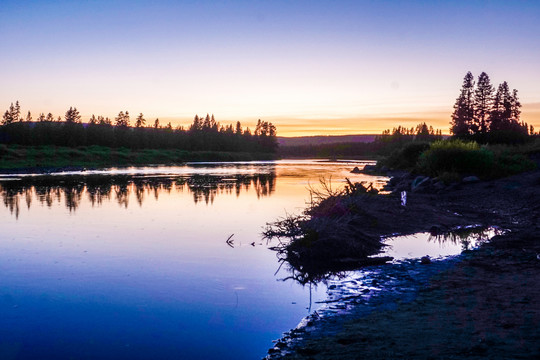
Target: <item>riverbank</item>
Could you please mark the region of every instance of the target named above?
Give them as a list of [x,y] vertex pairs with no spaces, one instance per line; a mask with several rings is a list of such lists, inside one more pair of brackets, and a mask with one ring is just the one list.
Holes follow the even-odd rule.
[[[443,359],[534,358],[540,354],[540,332],[538,328],[540,321],[540,291],[537,285],[540,279],[540,226],[540,172],[538,170],[503,179],[462,183],[450,189],[409,193],[406,207],[399,206],[398,196],[383,197],[388,218],[392,217],[392,227],[400,228],[402,233],[425,231],[435,227],[442,229],[461,223],[491,225],[497,225],[510,231],[503,235],[499,235],[478,250],[465,254],[451,268],[431,277],[420,288],[415,299],[409,302],[397,301],[381,310],[366,314],[362,312],[328,318],[312,319],[310,328],[302,333],[301,340],[293,340],[278,351],[272,350],[268,358],[305,359]],[[431,267],[434,263],[421,266]]]
[[48,172],[66,169],[78,169],[123,166],[166,165],[176,165],[192,161],[236,161],[275,160],[275,154],[265,153],[198,151],[190,151],[171,149],[147,149],[133,150],[125,148],[111,148],[99,146],[79,147],[75,148],[51,146],[36,146],[0,145],[0,172],[6,173],[13,172]]

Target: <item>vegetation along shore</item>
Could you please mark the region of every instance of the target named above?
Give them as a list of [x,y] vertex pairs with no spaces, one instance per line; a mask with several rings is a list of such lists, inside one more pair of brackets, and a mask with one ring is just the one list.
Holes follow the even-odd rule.
[[186,162],[209,161],[238,161],[271,160],[275,159],[275,153],[234,152],[230,151],[190,151],[175,149],[141,149],[113,148],[93,145],[80,147],[40,146],[0,145],[0,172],[6,173],[15,172],[34,172],[43,173],[70,170],[93,169],[107,167],[130,166],[163,165],[178,165]]
[[92,115],[88,123],[82,123],[78,109],[71,107],[66,111],[64,118],[42,113],[34,120],[30,112],[22,116],[19,102],[15,101],[3,114],[0,130],[0,170],[11,171],[17,169],[27,171],[48,171],[57,169],[141,165],[171,165],[191,161],[232,161],[271,160],[276,158],[277,143],[275,126],[271,123],[259,120],[253,132],[248,128],[244,129],[241,123],[223,125],[215,120],[214,115],[202,117],[195,116],[192,124],[186,130],[181,126],[173,129],[170,123],[162,127],[158,118],[148,127],[142,112],[136,117],[135,124],[131,126],[129,111],[120,111],[114,121],[105,117]]
[[[362,170],[367,173],[388,174],[391,178],[383,194],[368,185],[348,182],[343,189],[333,190],[328,182],[322,181],[322,190],[312,190],[312,202],[302,215],[288,217],[269,224],[264,235],[281,239],[274,249],[284,265],[290,268],[294,280],[307,284],[338,278],[346,271],[388,262],[391,258],[378,256],[384,248],[383,237],[395,234],[411,234],[428,231],[435,236],[443,236],[458,228],[474,225],[482,227],[494,226],[504,230],[478,249],[461,254],[449,267],[442,269],[441,262],[425,258],[413,260],[402,276],[412,276],[415,285],[412,298],[396,297],[367,312],[360,293],[349,298],[355,305],[348,314],[329,317],[312,316],[300,327],[288,333],[269,351],[268,358],[307,359],[464,359],[535,358],[540,356],[540,295],[537,285],[540,278],[540,140],[534,130],[520,123],[517,98],[505,102],[511,111],[501,114],[496,106],[497,96],[489,96],[491,107],[478,111],[480,105],[470,102],[471,111],[463,111],[464,98],[471,98],[471,76],[468,72],[452,118],[452,138],[423,141],[414,134],[375,166]],[[486,90],[489,79],[483,72],[478,82],[480,98]],[[381,272],[389,271],[403,265],[382,265]],[[507,85],[501,84],[497,94],[508,94]],[[402,131],[395,129],[393,136],[398,139],[403,137]],[[422,282],[422,274],[429,274]]]
[[[361,236],[376,238],[398,231],[403,234],[427,231],[443,233],[460,225],[498,226],[508,231],[497,236],[477,250],[463,254],[455,266],[431,276],[417,288],[412,300],[396,298],[366,315],[361,301],[349,315],[311,319],[308,325],[293,331],[269,353],[269,358],[312,359],[363,359],[371,358],[394,359],[462,359],[535,358],[540,354],[538,325],[540,321],[540,293],[536,285],[540,279],[540,206],[540,171],[535,170],[497,180],[462,182],[451,189],[442,191],[432,187],[408,193],[407,206],[401,206],[397,191],[387,195],[358,194],[349,197],[350,203],[360,207],[356,215],[328,215],[324,222],[345,221],[344,216],[352,218],[347,224],[362,222]],[[327,279],[345,269],[356,269],[363,265],[361,260],[351,259],[352,250],[358,255],[360,245],[352,243],[352,237],[347,237],[345,242],[327,247],[314,243],[310,244],[310,249],[300,253],[290,244],[280,250],[286,255],[289,249],[308,258],[303,260],[294,255],[286,262],[296,274],[296,278],[307,282]],[[328,249],[346,247],[348,253],[326,255],[320,267],[321,253],[313,253],[318,247]],[[419,265],[410,273],[435,271],[438,262],[428,262],[424,265]],[[333,211],[344,210],[333,197],[321,202],[322,206],[332,205]],[[347,267],[327,268],[328,256],[335,265],[345,258]],[[314,235],[309,238],[301,241],[313,241]],[[360,230],[349,226],[349,231]],[[314,209],[311,214],[318,215]]]

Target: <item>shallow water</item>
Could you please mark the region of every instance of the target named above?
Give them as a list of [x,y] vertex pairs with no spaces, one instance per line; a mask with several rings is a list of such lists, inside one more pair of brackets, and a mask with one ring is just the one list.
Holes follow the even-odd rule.
[[397,261],[419,258],[426,256],[432,259],[443,259],[447,257],[461,254],[464,250],[471,250],[490,240],[494,236],[502,233],[503,230],[495,226],[487,227],[473,226],[464,227],[442,234],[432,234],[428,232],[423,232],[410,235],[388,237],[383,241],[387,246],[383,255],[391,256]]
[[278,265],[275,255],[261,239],[262,226],[288,213],[300,213],[309,199],[308,185],[317,185],[320,176],[332,177],[337,184],[347,176],[353,181],[370,180],[382,184],[386,179],[348,173],[358,163],[302,161],[280,161],[274,162],[189,164],[181,167],[149,167],[55,174],[51,176],[33,175],[3,176],[0,180],[0,192],[4,206],[0,208],[0,358],[34,359],[45,358],[113,359],[128,358],[252,359],[264,356],[273,339],[279,338],[282,332],[295,326],[309,311],[311,303],[326,298],[325,284],[311,289],[292,282],[278,280],[287,276],[282,270],[275,275]]

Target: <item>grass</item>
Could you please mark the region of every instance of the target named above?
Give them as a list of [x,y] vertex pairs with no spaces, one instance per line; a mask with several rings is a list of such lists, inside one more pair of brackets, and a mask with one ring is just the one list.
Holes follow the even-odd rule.
[[10,170],[34,168],[90,167],[92,168],[118,166],[162,164],[178,164],[190,161],[235,161],[268,160],[275,158],[273,154],[235,152],[189,151],[173,149],[149,149],[133,150],[125,148],[111,148],[99,146],[79,147],[75,148],[50,146],[25,146],[0,144],[0,170]]

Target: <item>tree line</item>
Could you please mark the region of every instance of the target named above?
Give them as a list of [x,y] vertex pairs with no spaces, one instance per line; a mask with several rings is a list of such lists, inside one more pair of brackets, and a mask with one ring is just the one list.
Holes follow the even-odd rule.
[[534,127],[520,120],[521,108],[516,89],[511,90],[506,80],[495,89],[491,82],[489,77],[484,71],[480,74],[476,83],[470,71],[464,77],[462,88],[454,106],[454,111],[451,117],[451,132],[455,137],[473,140],[483,143],[517,143],[526,141],[529,135],[534,135]]
[[46,115],[41,112],[34,121],[30,112],[22,116],[19,102],[10,105],[3,115],[0,128],[0,143],[24,145],[49,145],[73,147],[94,145],[110,147],[124,147],[134,149],[155,149],[172,148],[191,151],[276,152],[277,146],[277,138],[276,127],[271,123],[259,119],[253,132],[248,128],[244,129],[239,121],[234,125],[223,125],[215,120],[214,115],[201,117],[195,115],[193,122],[187,129],[181,126],[173,128],[170,122],[163,127],[157,117],[149,126],[142,112],[136,116],[133,127],[131,123],[131,117],[129,111],[120,111],[114,120],[107,117],[91,115],[88,123],[82,123],[80,114],[76,107],[70,107],[66,112],[63,119],[59,116],[55,118],[50,112]]
[[408,128],[402,126],[398,126],[392,129],[384,130],[381,135],[376,136],[373,142],[350,142],[323,144],[315,144],[280,147],[279,154],[285,157],[346,157],[365,156],[388,155],[407,144],[412,143],[423,144],[443,139],[442,132],[433,128],[424,122],[419,124],[415,127]]

